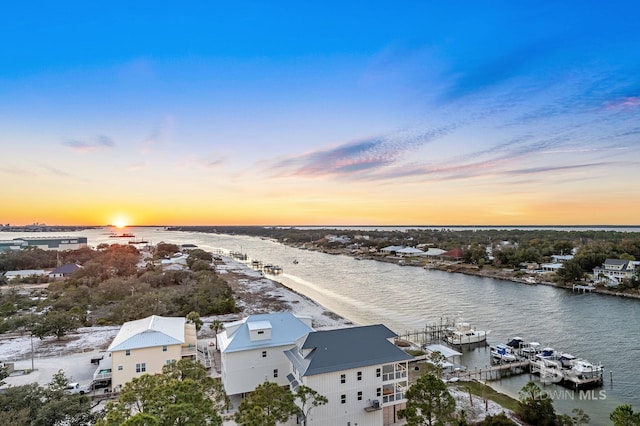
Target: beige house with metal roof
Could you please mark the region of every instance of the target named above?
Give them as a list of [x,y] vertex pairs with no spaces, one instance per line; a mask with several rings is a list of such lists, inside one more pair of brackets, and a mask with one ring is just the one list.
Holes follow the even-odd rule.
[[125,323],[120,330],[107,350],[110,354],[111,360],[111,371],[112,388],[116,390],[129,381],[144,374],[154,374],[161,373],[163,366],[185,358],[196,359],[197,351],[197,341],[195,325],[187,322],[184,317],[163,317],[154,315],[146,318]]

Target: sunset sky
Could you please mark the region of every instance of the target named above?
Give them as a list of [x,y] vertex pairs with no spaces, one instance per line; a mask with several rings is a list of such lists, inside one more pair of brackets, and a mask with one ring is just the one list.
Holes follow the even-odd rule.
[[9,2],[0,11],[0,200],[0,223],[103,224],[171,225],[176,224],[339,225],[640,224],[640,1],[497,2],[497,1],[424,2],[156,2],[144,7],[135,2]]

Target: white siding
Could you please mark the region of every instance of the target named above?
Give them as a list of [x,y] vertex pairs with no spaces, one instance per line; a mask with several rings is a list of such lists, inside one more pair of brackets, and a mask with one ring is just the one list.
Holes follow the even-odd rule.
[[[247,351],[227,352],[222,352],[222,378],[226,393],[231,395],[249,392],[253,391],[256,387],[266,381],[273,382],[286,387],[289,383],[286,377],[290,370],[290,363],[284,354],[285,350],[291,349],[294,345],[285,346],[262,348]],[[274,378],[274,369],[278,369],[278,377]],[[266,351],[266,357],[261,356],[263,351]]]

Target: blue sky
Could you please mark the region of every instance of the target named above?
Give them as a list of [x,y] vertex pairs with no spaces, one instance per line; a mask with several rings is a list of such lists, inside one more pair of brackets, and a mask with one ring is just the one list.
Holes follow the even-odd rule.
[[[3,5],[0,53],[0,139],[4,152],[0,178],[12,184],[0,187],[0,197],[18,201],[0,217],[0,222],[105,223],[120,217],[131,223],[388,224],[635,224],[640,198],[637,182],[640,156],[640,38],[637,28],[640,6],[635,2],[571,2],[560,2],[352,3],[253,2],[137,5],[115,2],[92,4],[70,2]],[[43,212],[38,208],[43,202],[52,207]]]

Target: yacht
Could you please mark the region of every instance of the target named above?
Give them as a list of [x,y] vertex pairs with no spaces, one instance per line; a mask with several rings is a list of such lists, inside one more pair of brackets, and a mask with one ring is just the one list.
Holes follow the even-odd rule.
[[498,344],[491,347],[491,356],[495,361],[502,362],[513,362],[517,360],[517,358],[510,347],[506,345],[502,344]]
[[444,338],[445,342],[451,345],[458,345],[478,343],[486,341],[487,336],[491,331],[477,330],[468,323],[469,322],[459,321],[455,325],[455,327],[451,327],[448,334]]

